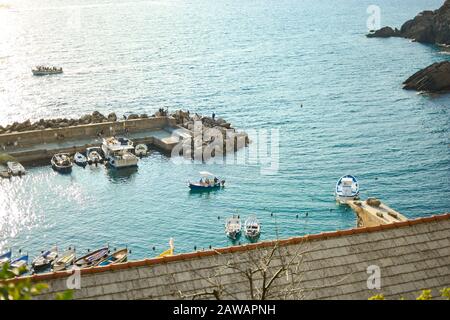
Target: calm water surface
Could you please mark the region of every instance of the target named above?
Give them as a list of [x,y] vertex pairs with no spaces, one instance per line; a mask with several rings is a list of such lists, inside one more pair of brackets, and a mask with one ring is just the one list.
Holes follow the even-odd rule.
[[[238,212],[242,217],[256,213],[264,226],[261,240],[354,227],[356,218],[350,210],[336,205],[333,199],[334,183],[340,175],[351,173],[359,177],[363,197],[376,196],[411,218],[450,211],[449,96],[427,96],[401,90],[401,82],[417,70],[434,62],[450,58],[442,49],[399,39],[369,39],[365,38],[368,1],[293,0],[289,1],[209,1],[205,0],[167,1],[30,1],[0,1],[0,103],[0,125],[27,119],[77,116],[94,111],[152,113],[161,107],[182,108],[205,114],[215,113],[243,129],[278,129],[280,133],[279,172],[273,176],[262,175],[260,165],[176,164],[157,152],[142,161],[137,171],[112,172],[104,168],[75,168],[71,175],[57,175],[49,166],[32,168],[26,177],[0,181],[0,251],[10,247],[29,251],[31,255],[56,243],[62,247],[74,244],[81,251],[108,243],[112,246],[128,245],[132,250],[132,258],[150,256],[166,249],[169,238],[174,237],[177,252],[230,244],[223,232],[224,217]],[[380,1],[382,25],[398,26],[422,10],[438,8],[443,1]],[[197,171],[206,169],[227,178],[227,188],[207,194],[190,194],[186,185],[187,179],[197,179]],[[32,77],[30,67],[44,63],[63,66],[65,74],[53,77]]]

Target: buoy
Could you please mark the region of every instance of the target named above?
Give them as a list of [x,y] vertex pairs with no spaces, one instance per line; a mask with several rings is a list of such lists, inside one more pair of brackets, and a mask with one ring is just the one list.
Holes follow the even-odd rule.
[[154,252],[155,250],[156,249],[154,245],[152,248]]
[[196,251],[197,250],[197,246],[194,246],[194,250]]
[[299,217],[298,213],[296,216],[296,219],[300,218]]

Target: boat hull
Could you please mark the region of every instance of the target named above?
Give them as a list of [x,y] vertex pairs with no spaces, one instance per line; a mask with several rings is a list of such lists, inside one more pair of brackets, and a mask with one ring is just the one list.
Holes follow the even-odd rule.
[[207,191],[220,189],[221,187],[220,183],[214,185],[208,186],[206,186],[195,184],[190,183],[189,186],[190,190],[193,191]]
[[54,163],[52,163],[52,166],[53,170],[54,170],[60,173],[70,173],[72,170],[72,166],[59,166]]

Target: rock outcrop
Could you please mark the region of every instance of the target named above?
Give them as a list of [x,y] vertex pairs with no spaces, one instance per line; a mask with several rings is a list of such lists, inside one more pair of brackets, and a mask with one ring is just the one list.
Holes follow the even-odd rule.
[[406,80],[403,84],[404,84],[404,89],[435,93],[445,91],[450,91],[450,61],[441,62],[435,63],[417,72]]
[[434,11],[424,11],[420,13],[414,18],[404,23],[400,29],[400,30],[389,27],[384,27],[376,31],[369,33],[366,37],[402,37],[412,39],[418,42],[446,45],[450,45],[450,0],[446,0],[442,6],[442,7]]

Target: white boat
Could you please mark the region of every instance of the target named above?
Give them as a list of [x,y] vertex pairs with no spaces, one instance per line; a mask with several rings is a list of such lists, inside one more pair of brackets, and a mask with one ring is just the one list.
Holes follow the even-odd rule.
[[63,254],[53,261],[52,266],[53,271],[59,271],[67,269],[68,267],[72,265],[76,258],[75,253],[75,249],[73,249],[69,248],[68,251],[64,252]]
[[147,145],[143,144],[137,144],[135,148],[135,155],[139,157],[140,157],[144,156],[148,154],[148,149]]
[[32,69],[32,71],[33,75],[37,76],[46,75],[59,74],[63,73],[63,69],[61,68],[54,67],[40,66],[36,66],[36,67]]
[[39,272],[44,270],[50,267],[55,259],[58,257],[58,247],[54,247],[49,250],[44,252],[43,252],[33,260],[32,265],[33,269],[35,272]]
[[228,237],[234,240],[240,235],[242,227],[240,218],[237,216],[233,215],[233,216],[226,219],[225,224],[225,232]]
[[255,215],[252,215],[247,218],[244,224],[245,236],[251,239],[255,239],[259,237],[260,235],[261,227],[259,222]]
[[139,160],[137,156],[132,153],[134,147],[132,141],[126,138],[121,138],[112,137],[103,139],[102,150],[109,165],[115,168],[121,168],[137,166]]
[[78,152],[74,155],[74,162],[78,165],[84,167],[87,165],[88,161],[86,157],[82,154]]
[[86,149],[86,153],[87,159],[89,164],[95,164],[103,162],[103,158],[101,154],[102,151],[100,147],[90,147]]
[[7,166],[9,171],[10,171],[11,175],[15,176],[20,175],[24,175],[26,172],[25,168],[20,163],[11,161],[9,162],[7,162]]
[[359,199],[359,184],[357,180],[354,176],[350,175],[345,175],[338,180],[336,184],[335,193],[336,201],[342,204],[346,204],[348,201],[355,200]]

